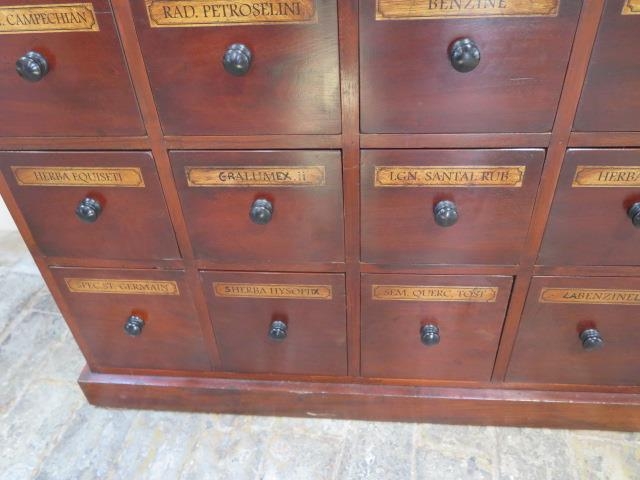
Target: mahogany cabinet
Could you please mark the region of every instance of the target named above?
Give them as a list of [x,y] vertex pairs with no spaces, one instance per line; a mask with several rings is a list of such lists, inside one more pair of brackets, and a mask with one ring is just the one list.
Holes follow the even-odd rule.
[[99,406],[408,421],[633,430],[640,430],[640,395],[638,313],[640,306],[640,133],[637,120],[639,64],[631,49],[640,37],[640,0],[435,1],[421,0],[316,0],[249,2],[242,0],[90,0],[84,3],[0,1],[0,173],[0,190],[87,363],[78,381],[89,402]]

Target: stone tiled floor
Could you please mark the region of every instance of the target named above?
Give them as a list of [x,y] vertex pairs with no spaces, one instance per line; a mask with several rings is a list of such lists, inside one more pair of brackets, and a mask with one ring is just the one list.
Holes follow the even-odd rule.
[[87,404],[75,381],[84,361],[17,233],[0,236],[0,479],[177,479],[382,479],[527,479],[640,479],[640,434],[607,432],[447,426],[436,425],[280,418],[102,409]]

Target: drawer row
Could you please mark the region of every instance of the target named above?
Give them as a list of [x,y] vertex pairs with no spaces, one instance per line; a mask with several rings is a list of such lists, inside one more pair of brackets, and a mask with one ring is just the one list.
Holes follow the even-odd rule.
[[[364,377],[489,382],[512,286],[512,277],[478,276],[370,275],[362,275],[361,366]],[[342,376],[347,374],[347,334],[345,307],[345,280],[342,274],[254,273],[204,271],[199,274],[224,371],[234,372]],[[534,277],[506,379],[513,382],[630,385],[640,385],[640,375],[632,359],[640,345],[640,330],[636,324],[640,313],[640,278]],[[81,344],[88,348],[91,369],[125,368],[163,370],[206,371],[211,369],[203,328],[193,305],[192,294],[182,271],[130,271],[60,268],[50,268],[69,309]]]
[[[477,6],[467,13],[462,2],[434,2],[407,0],[360,0],[360,46],[361,122],[364,133],[442,133],[549,132],[553,125],[582,4],[581,0],[551,0],[543,2],[515,2],[516,7],[499,2],[466,2]],[[336,0],[248,3],[243,0],[229,0],[223,3],[195,1],[176,2],[135,0],[130,3],[145,65],[165,135],[337,134],[341,132],[340,75]],[[0,108],[10,121],[0,123],[0,136],[66,136],[141,135],[145,133],[109,0],[78,4],[62,4],[51,0],[34,5],[17,6],[10,0],[1,0],[0,9],[0,87]],[[640,18],[635,0],[609,0],[603,16],[574,128],[578,131],[640,131],[640,93],[636,87],[640,77],[640,59],[619,47],[640,42]]]
[[[389,265],[517,265],[528,230],[544,160],[544,150],[371,150],[362,152],[361,175],[361,261]],[[341,158],[338,151],[183,151],[171,153],[173,173],[185,223],[196,258],[227,265],[249,264],[262,265],[299,265],[344,262],[344,238]],[[0,167],[42,253],[47,257],[134,260],[180,259],[180,253],[153,159],[147,152],[1,152]],[[583,150],[576,149],[567,151],[538,263],[544,265],[638,265],[637,243],[640,238],[640,149]]]

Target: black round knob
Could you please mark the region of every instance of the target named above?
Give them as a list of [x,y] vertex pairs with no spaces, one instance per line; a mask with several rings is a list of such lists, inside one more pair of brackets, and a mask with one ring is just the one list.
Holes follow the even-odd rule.
[[466,73],[475,69],[480,62],[481,56],[479,48],[474,41],[469,38],[463,38],[456,41],[450,46],[449,53],[450,60],[453,68],[459,72]]
[[75,213],[79,219],[85,222],[91,223],[95,222],[98,218],[102,210],[102,206],[97,200],[90,197],[86,197],[80,202],[76,208]]
[[30,51],[16,61],[16,70],[19,75],[26,80],[33,82],[40,81],[48,72],[48,63],[45,57],[41,54],[34,51]]
[[252,221],[257,224],[266,224],[270,222],[272,218],[273,212],[273,206],[271,202],[265,199],[256,199],[252,205],[249,214]]
[[582,343],[583,348],[586,350],[594,350],[599,348],[603,346],[604,340],[598,330],[594,328],[590,328],[582,331],[579,336]]
[[287,333],[288,329],[287,325],[284,321],[280,320],[275,320],[271,323],[268,334],[271,339],[278,341],[282,341],[287,337]]
[[127,320],[124,325],[124,329],[127,334],[131,336],[137,336],[141,335],[145,322],[142,318],[136,315],[131,315]]
[[440,342],[440,338],[439,329],[436,325],[428,324],[422,326],[420,330],[420,338],[422,343],[427,346],[431,346],[436,345]]
[[453,225],[457,222],[459,217],[457,208],[454,202],[447,200],[443,200],[436,204],[433,211],[436,224],[443,227],[448,227]]
[[629,218],[631,218],[633,226],[637,228],[640,228],[640,202],[637,202],[631,206],[627,213],[628,213]]
[[242,44],[236,43],[229,46],[223,57],[223,66],[227,72],[235,76],[241,76],[246,74],[250,68],[252,60],[252,54],[248,47]]

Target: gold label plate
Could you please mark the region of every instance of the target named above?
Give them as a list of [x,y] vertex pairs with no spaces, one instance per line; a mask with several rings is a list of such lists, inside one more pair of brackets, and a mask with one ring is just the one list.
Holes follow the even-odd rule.
[[105,279],[75,278],[64,278],[69,291],[73,293],[90,293],[113,294],[125,294],[129,295],[133,294],[144,295],[179,295],[179,289],[176,281],[145,280]]
[[256,167],[224,167],[220,168],[204,167],[192,167],[186,166],[185,171],[188,186],[193,187],[242,187],[267,186],[325,186],[325,166],[280,167],[276,166]]
[[145,0],[151,28],[176,27],[221,26],[239,24],[251,25],[289,23],[317,23],[316,0],[268,0],[264,1],[228,0]]
[[435,19],[489,17],[521,17],[544,16],[557,16],[560,0],[377,0],[376,20],[413,19]]
[[375,187],[522,187],[526,166],[461,166],[439,167],[401,166],[376,166],[374,183]]
[[220,283],[214,282],[213,287],[215,296],[220,297],[247,298],[270,298],[307,299],[332,300],[332,287],[329,285],[305,285],[283,284],[258,284],[236,283]]
[[96,32],[100,30],[92,3],[75,3],[70,4],[27,5],[13,6],[0,6],[0,34],[33,33],[60,32]]
[[372,285],[372,300],[381,300],[412,301],[435,302],[464,302],[495,303],[499,289],[499,287],[448,286],[379,285]]
[[119,167],[115,168],[99,167],[35,167],[11,166],[17,184],[21,186],[89,186],[112,187],[145,187],[141,169],[136,167]]
[[571,187],[640,187],[640,167],[630,166],[583,166],[581,165],[576,167],[576,173]]
[[623,6],[622,15],[640,15],[640,0],[626,0]]
[[597,304],[620,305],[640,305],[640,290],[623,290],[601,289],[563,288],[543,288],[539,298],[539,303],[559,303],[582,304]]

